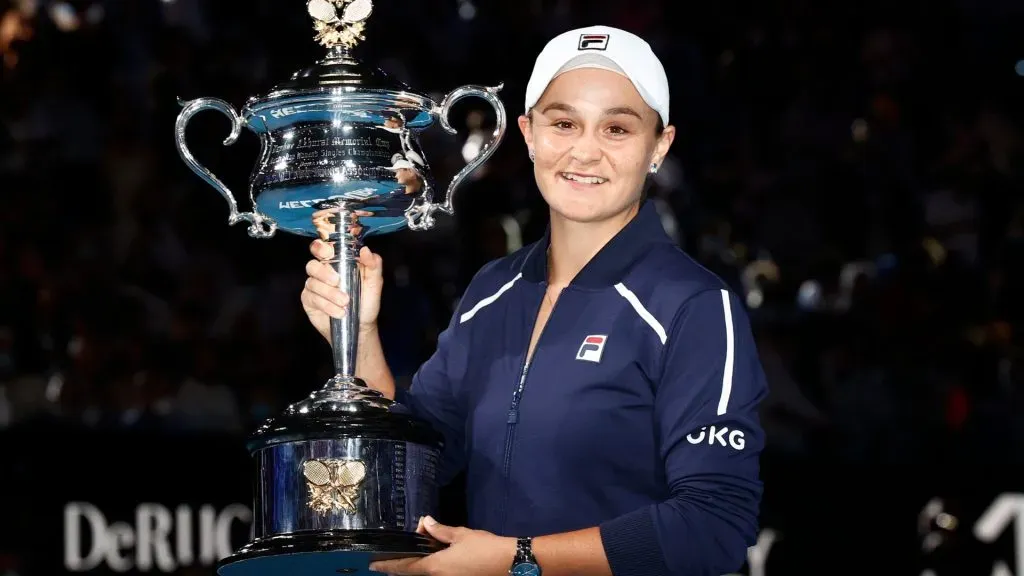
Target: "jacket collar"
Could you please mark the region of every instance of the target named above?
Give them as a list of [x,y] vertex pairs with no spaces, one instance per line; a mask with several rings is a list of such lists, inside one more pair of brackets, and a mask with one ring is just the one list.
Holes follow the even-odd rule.
[[[665,232],[654,204],[645,200],[642,204],[636,216],[605,245],[584,267],[569,285],[591,288],[601,288],[611,286],[621,281],[630,267],[654,245],[674,242]],[[529,251],[523,263],[521,270],[524,280],[537,283],[547,282],[547,250],[550,244],[550,224],[544,235]]]

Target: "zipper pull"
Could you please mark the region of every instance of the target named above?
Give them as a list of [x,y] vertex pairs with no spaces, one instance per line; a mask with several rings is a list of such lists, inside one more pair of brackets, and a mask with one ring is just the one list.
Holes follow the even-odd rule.
[[518,410],[513,409],[508,412],[508,416],[507,423],[509,424],[513,424],[517,423],[518,417]]

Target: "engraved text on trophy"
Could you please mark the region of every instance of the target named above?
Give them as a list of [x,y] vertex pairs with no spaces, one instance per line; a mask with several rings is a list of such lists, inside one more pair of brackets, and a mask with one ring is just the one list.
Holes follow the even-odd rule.
[[308,504],[311,509],[321,514],[340,511],[352,514],[356,512],[356,505],[361,487],[366,475],[366,466],[361,460],[328,459],[307,460],[303,464],[303,472],[309,492]]
[[317,183],[393,180],[393,176],[389,176],[380,170],[390,165],[394,154],[402,152],[402,142],[398,135],[384,130],[352,127],[336,128],[312,125],[284,130],[272,134],[266,162],[258,178],[263,187],[287,186]]

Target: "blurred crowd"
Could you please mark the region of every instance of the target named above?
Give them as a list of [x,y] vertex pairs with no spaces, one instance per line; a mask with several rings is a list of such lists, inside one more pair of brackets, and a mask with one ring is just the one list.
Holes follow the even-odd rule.
[[[681,134],[650,195],[681,246],[734,286],[748,302],[772,391],[762,413],[769,440],[765,472],[819,469],[828,461],[847,470],[906,470],[919,482],[954,482],[964,470],[1009,471],[1024,464],[1024,306],[1024,212],[1021,125],[1024,79],[1015,73],[1023,8],[1015,2],[818,2],[786,0],[768,3],[580,0],[376,0],[362,55],[405,83],[436,98],[462,84],[506,85],[500,95],[514,120],[534,58],[547,39],[570,27],[604,22],[640,33],[662,55],[672,84],[672,117]],[[3,54],[0,118],[0,427],[50,418],[96,426],[243,431],[323,383],[330,370],[330,349],[307,324],[299,302],[309,239],[284,236],[258,241],[226,223],[227,205],[180,162],[171,136],[180,98],[215,96],[240,106],[320,56],[302,1],[252,0],[241,4],[195,0],[0,0],[0,44]],[[428,355],[466,282],[480,265],[540,236],[547,217],[514,123],[499,151],[456,196],[457,214],[429,233],[398,233],[371,241],[387,270],[382,330],[393,370],[405,382]],[[224,149],[227,122],[212,114],[196,118],[187,134],[192,151],[245,201],[247,180],[259,147],[252,134]],[[457,139],[435,131],[423,136],[423,147],[443,183],[466,162],[465,144],[492,129],[494,117],[472,102],[463,106]],[[805,478],[779,490],[813,490],[817,481]]]

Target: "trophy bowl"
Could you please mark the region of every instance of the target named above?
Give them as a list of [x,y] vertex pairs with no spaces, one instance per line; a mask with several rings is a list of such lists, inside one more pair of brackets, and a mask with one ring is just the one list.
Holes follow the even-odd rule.
[[[225,198],[229,206],[228,224],[247,222],[250,237],[271,239],[278,231],[331,241],[335,254],[330,263],[340,275],[340,289],[351,296],[346,316],[331,320],[331,340],[335,375],[321,387],[262,424],[246,442],[253,463],[253,529],[250,541],[217,565],[220,576],[238,576],[263,573],[316,575],[367,574],[370,561],[429,554],[444,545],[415,531],[421,515],[435,514],[438,498],[437,469],[444,438],[426,422],[355,377],[358,328],[359,276],[356,257],[365,237],[404,230],[432,229],[436,212],[453,214],[453,194],[461,182],[493,154],[504,135],[507,122],[498,87],[462,86],[436,103],[356,58],[351,51],[359,43],[372,8],[371,0],[308,0],[307,9],[314,22],[317,40],[326,48],[326,56],[270,90],[265,96],[250,98],[238,113],[229,103],[212,97],[184,101],[175,126],[176,146],[184,163]],[[194,157],[186,144],[185,129],[196,113],[215,109],[229,118],[232,127],[223,145],[235,143],[244,127],[260,138],[260,155],[248,181],[252,212],[241,212],[233,193]],[[437,123],[450,134],[457,134],[448,121],[452,105],[466,97],[481,97],[496,110],[496,128],[477,156],[458,172],[443,192],[438,192],[418,136]]]

